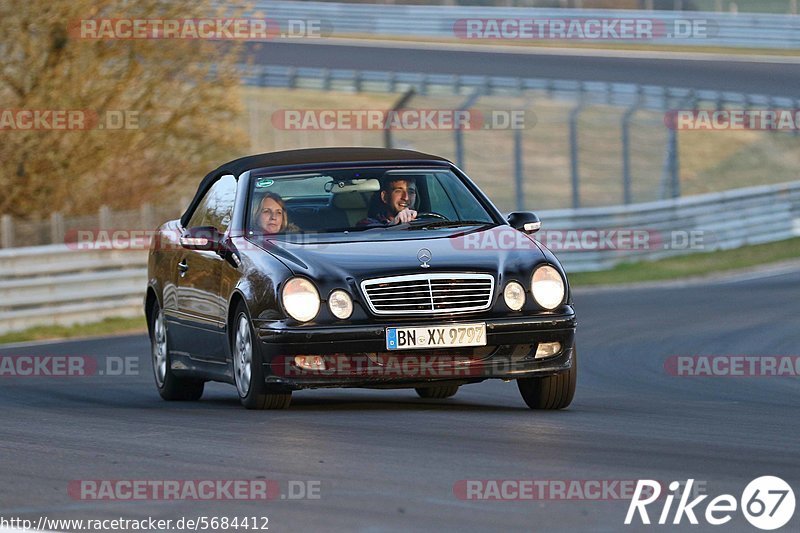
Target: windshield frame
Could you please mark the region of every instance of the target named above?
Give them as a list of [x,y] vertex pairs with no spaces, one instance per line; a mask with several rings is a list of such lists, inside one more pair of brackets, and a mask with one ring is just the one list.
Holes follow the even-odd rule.
[[[292,174],[321,173],[353,169],[380,168],[390,171],[436,171],[449,172],[466,187],[468,191],[484,210],[494,225],[507,225],[508,223],[493,203],[468,176],[454,165],[441,161],[420,160],[399,162],[393,161],[350,162],[331,164],[316,164],[258,168],[246,171],[239,176],[239,184],[246,189],[243,199],[244,206],[239,213],[239,224],[241,235],[250,240],[258,238],[258,234],[253,234],[249,212],[255,190],[251,178],[255,177],[259,178]],[[267,237],[270,239],[291,241],[304,239],[291,236],[313,235],[317,237],[332,237],[337,240],[363,240],[365,231],[350,231],[352,232],[290,233],[278,233]],[[401,236],[399,232],[389,232],[399,239],[420,238],[419,231]],[[463,228],[447,228],[450,232],[463,230]],[[436,232],[425,237],[434,236]]]

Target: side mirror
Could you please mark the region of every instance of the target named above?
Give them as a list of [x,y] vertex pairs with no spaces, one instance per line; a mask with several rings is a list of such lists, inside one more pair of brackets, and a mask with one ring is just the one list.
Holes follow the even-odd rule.
[[222,247],[221,242],[223,237],[214,226],[205,226],[187,229],[180,238],[180,243],[183,248],[191,250],[210,251],[219,251]]
[[520,231],[530,234],[535,233],[541,229],[542,224],[538,216],[532,212],[513,212],[508,215],[507,220],[512,227]]

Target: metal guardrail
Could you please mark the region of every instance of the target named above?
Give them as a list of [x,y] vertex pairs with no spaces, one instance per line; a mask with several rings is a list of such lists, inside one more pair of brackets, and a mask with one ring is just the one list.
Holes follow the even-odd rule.
[[[646,19],[673,28],[675,21],[699,20],[709,29],[704,36],[669,36],[658,31],[648,43],[710,47],[729,47],[775,49],[800,49],[800,17],[788,15],[698,12],[590,9],[554,9],[538,8],[401,5],[281,1],[263,0],[255,3],[253,12],[260,12],[284,25],[290,22],[319,21],[323,32],[334,37],[358,34],[384,36],[456,38],[454,27],[459,19],[536,19],[541,20],[588,19]],[[621,42],[604,38],[603,42]]]
[[[782,240],[800,235],[800,181],[784,184],[756,187],[628,206],[539,211],[544,228],[539,237],[546,244],[555,234],[566,248],[554,250],[569,272],[593,271],[610,268],[619,263],[659,258]],[[36,325],[65,324],[93,321],[109,316],[136,316],[142,314],[142,300],[146,283],[147,250],[116,250],[76,249],[65,244],[0,250],[0,334]],[[580,240],[582,234],[615,230],[646,232],[650,237],[649,246],[631,249],[570,249],[570,231]],[[674,246],[672,235],[688,236],[699,231],[701,247]]]
[[[548,231],[555,232],[557,242],[564,243],[564,249],[554,251],[570,272],[606,270],[620,263],[654,260],[668,257],[735,248],[748,245],[779,241],[800,236],[800,181],[790,183],[753,187],[632,205],[544,211],[540,213],[544,229],[540,238],[548,245]],[[629,249],[604,248],[600,249],[585,248],[577,250],[571,247],[570,238],[580,239],[584,230],[621,230],[637,232],[645,239],[638,247],[634,242]],[[591,242],[597,237],[592,233]]]
[[521,95],[540,92],[549,98],[581,101],[585,105],[603,105],[621,107],[636,106],[640,109],[663,111],[707,106],[713,109],[727,106],[785,108],[800,107],[800,101],[793,98],[722,91],[621,83],[514,77],[438,74],[368,70],[358,70],[266,65],[240,65],[242,80],[246,85],[265,87],[311,89],[329,91],[390,93],[401,93],[413,88],[418,95],[469,95],[478,93],[485,96],[498,95]]
[[142,314],[142,302],[147,276],[147,250],[80,250],[65,244],[4,249],[0,251],[0,334],[34,326],[63,325],[96,321],[107,317],[136,316]]

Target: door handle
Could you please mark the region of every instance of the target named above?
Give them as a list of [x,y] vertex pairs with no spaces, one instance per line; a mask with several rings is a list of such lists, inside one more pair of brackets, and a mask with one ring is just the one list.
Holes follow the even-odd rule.
[[178,270],[183,274],[184,273],[189,269],[188,265],[185,259],[178,263],[177,266]]

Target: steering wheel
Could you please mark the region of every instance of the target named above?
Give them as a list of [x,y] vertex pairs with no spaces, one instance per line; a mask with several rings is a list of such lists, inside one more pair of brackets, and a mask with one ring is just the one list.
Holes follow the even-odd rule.
[[447,217],[439,213],[433,212],[418,212],[417,215],[417,219],[424,217],[436,218],[447,221],[451,220]]

